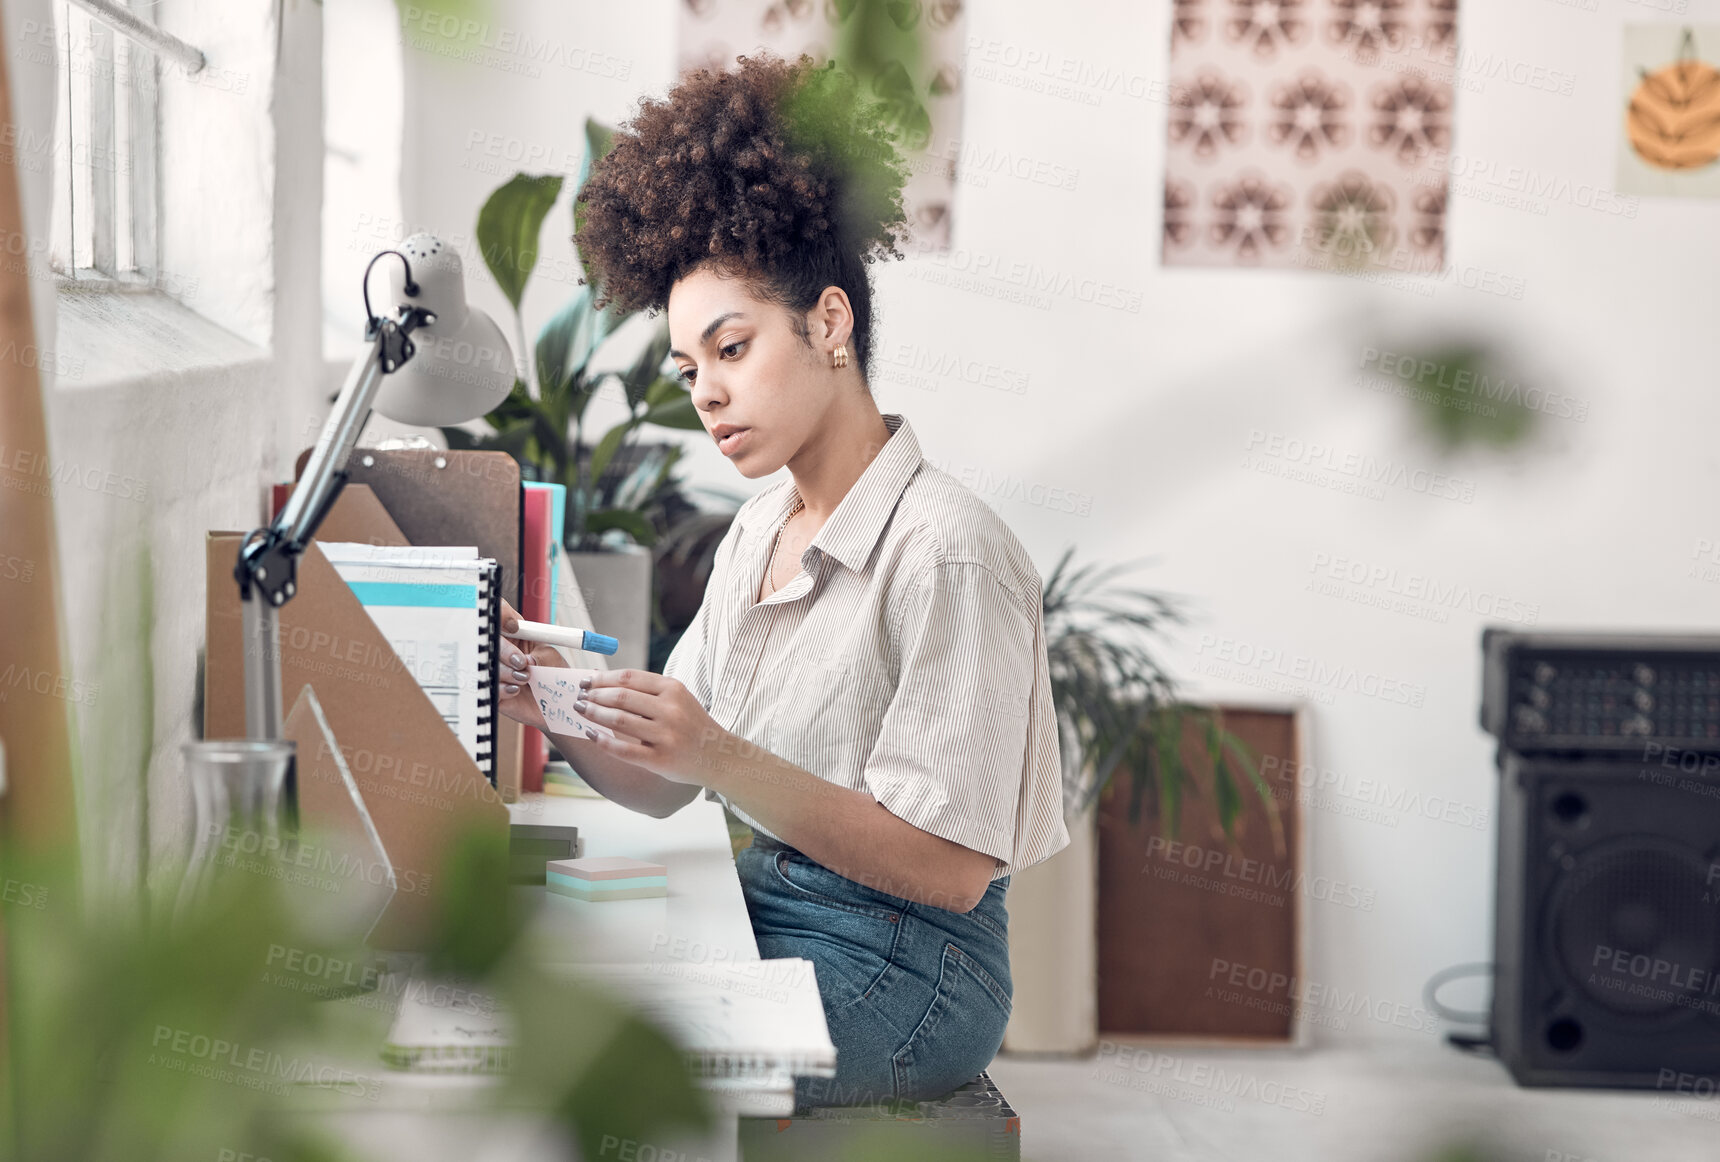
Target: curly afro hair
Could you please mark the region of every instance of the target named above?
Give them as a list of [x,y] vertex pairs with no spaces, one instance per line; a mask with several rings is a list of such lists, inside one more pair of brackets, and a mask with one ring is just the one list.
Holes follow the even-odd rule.
[[847,293],[856,318],[851,343],[862,378],[870,381],[872,311],[869,263],[884,257],[901,258],[906,228],[900,193],[907,173],[881,108],[862,100],[851,74],[803,55],[793,64],[769,53],[738,57],[739,70],[689,72],[663,99],[643,98],[578,195],[582,215],[574,239],[598,286],[598,303],[656,312],[666,307],[672,285],[706,263],[725,276],[745,277],[759,298],[786,308],[801,340],[811,343],[805,316],[828,285]]

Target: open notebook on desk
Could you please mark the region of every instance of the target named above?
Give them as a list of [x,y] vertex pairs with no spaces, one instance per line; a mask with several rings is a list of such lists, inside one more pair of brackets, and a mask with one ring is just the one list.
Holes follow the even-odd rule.
[[[701,1084],[719,1106],[750,1116],[788,1116],[792,1110],[794,1076],[835,1076],[836,1050],[830,1039],[812,962],[800,957],[741,962],[564,965],[555,968],[611,992],[681,1047]],[[390,1065],[419,1072],[506,1072],[512,1065],[512,1020],[489,998],[463,1009],[433,1002],[434,991],[416,982],[406,989],[382,1055]]]
[[406,667],[492,785],[496,781],[495,743],[498,706],[493,661],[500,646],[501,570],[497,560],[479,557],[475,546],[406,546],[318,541],[323,554],[353,592]]

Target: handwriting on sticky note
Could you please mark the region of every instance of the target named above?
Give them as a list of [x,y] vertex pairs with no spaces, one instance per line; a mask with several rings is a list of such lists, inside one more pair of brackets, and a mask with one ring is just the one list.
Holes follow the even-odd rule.
[[532,696],[537,703],[551,733],[594,739],[600,736],[613,739],[616,735],[610,728],[592,721],[577,710],[575,704],[581,696],[580,683],[584,677],[598,672],[594,670],[562,667],[531,665],[528,670]]

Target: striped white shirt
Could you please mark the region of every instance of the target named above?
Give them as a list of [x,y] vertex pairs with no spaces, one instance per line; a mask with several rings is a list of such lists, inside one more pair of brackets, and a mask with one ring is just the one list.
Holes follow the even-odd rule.
[[[1040,574],[1008,526],[970,489],[925,460],[903,415],[884,414],[891,436],[805,548],[797,577],[758,603],[775,532],[796,500],[792,476],[744,502],[718,549],[701,608],[664,665],[730,733],[837,785],[870,794],[892,814],[922,829],[1002,860],[994,880],[1043,860],[1070,843],[1063,816],[1061,761],[1043,629]],[[772,832],[708,788],[753,829]]]

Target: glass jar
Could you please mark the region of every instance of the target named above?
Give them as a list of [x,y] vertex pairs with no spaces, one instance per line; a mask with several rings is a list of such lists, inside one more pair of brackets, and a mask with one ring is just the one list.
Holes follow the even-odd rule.
[[286,789],[297,747],[292,740],[194,740],[181,747],[193,797],[194,824],[192,853],[174,906],[180,917],[204,903],[221,866],[238,860],[269,859],[279,853],[291,832],[290,803]]

